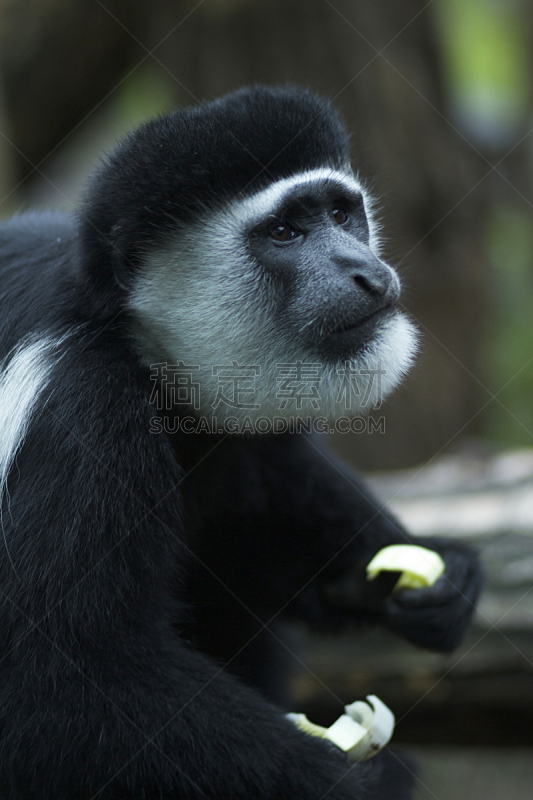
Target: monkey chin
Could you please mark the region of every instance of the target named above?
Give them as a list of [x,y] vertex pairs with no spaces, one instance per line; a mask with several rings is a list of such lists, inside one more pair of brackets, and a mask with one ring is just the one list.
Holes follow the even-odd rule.
[[[373,335],[368,342],[351,360],[356,370],[364,373],[369,372],[369,380],[373,380],[374,386],[365,405],[357,413],[362,413],[380,405],[383,400],[396,388],[413,364],[418,348],[418,342],[419,338],[417,329],[405,314],[397,311],[380,320]],[[379,383],[373,378],[378,375],[382,378]]]
[[382,403],[400,383],[413,364],[418,347],[418,331],[405,314],[395,310],[391,310],[374,321],[371,330],[364,330],[364,340],[354,349],[349,350],[349,330],[340,334],[338,338],[345,338],[344,353],[328,359],[323,368],[319,388],[321,401],[319,414],[332,421],[344,416],[363,416],[380,407]]
[[[391,309],[387,314],[377,319],[359,347],[343,348],[343,354],[332,357],[330,349],[328,357],[319,357],[316,352],[294,352],[284,358],[264,360],[261,372],[254,384],[253,403],[243,408],[225,409],[222,405],[218,406],[215,415],[221,420],[228,416],[240,421],[283,420],[290,422],[320,420],[332,423],[342,417],[364,416],[379,408],[384,400],[397,386],[412,365],[417,349],[418,331],[405,314]],[[213,403],[203,410],[199,414],[213,413]],[[280,366],[287,370],[286,374],[279,374]],[[210,396],[214,397],[214,387],[210,387]],[[301,374],[297,372],[298,364],[302,369]],[[210,370],[204,372],[208,378]]]

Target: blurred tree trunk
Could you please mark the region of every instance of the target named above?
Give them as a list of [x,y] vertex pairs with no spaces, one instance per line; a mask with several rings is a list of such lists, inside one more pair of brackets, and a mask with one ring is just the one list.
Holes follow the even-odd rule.
[[125,0],[105,0],[106,11],[95,0],[5,0],[0,6],[0,63],[4,84],[5,101],[10,119],[10,131],[17,170],[21,179],[53,151],[60,143],[113,89],[133,59],[140,59],[145,54],[128,33],[112,16],[121,19],[126,27],[135,32],[139,15],[134,8],[139,4]]
[[[353,163],[380,199],[387,258],[400,266],[405,286],[404,303],[422,330],[422,349],[418,364],[404,385],[376,416],[385,415],[386,434],[337,436],[335,444],[345,456],[364,468],[389,468],[421,462],[465,432],[476,433],[477,413],[488,398],[480,387],[480,350],[487,321],[486,267],[480,247],[486,194],[483,178],[489,167],[449,124],[440,71],[440,58],[432,6],[419,0],[360,2],[352,0],[239,0],[159,0],[154,6],[137,1],[115,0],[105,6],[151,50],[176,81],[176,98],[183,105],[218,95],[243,84],[255,82],[303,84],[332,98],[352,131]],[[6,92],[16,143],[35,160],[67,132],[121,76],[127,66],[146,54],[99,3],[39,1],[52,17],[40,31],[40,44],[21,67],[14,46],[2,55],[8,88]],[[66,13],[77,31],[74,44],[67,29],[59,37],[52,21]],[[20,96],[22,77],[33,87],[26,98]],[[17,0],[17,9],[34,4],[38,0]],[[79,53],[84,53],[84,68],[79,67]]]

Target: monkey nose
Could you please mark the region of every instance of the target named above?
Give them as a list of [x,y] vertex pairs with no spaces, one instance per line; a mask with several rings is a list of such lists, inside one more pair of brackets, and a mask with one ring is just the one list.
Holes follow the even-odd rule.
[[368,295],[385,302],[388,305],[396,302],[400,295],[400,283],[397,274],[391,267],[376,256],[368,246],[358,243],[356,247],[346,247],[338,248],[332,257],[333,262],[343,273],[345,277],[351,280],[364,295]]
[[396,272],[389,266],[373,256],[371,259],[358,259],[357,263],[353,265],[350,272],[350,276],[357,286],[367,294],[378,296],[388,303],[393,303],[397,301],[400,295],[400,283]]

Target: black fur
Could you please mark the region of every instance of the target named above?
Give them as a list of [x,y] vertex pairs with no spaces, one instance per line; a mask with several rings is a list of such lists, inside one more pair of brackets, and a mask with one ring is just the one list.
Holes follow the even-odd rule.
[[106,168],[99,171],[89,188],[80,227],[84,250],[90,257],[87,268],[99,288],[113,274],[106,267],[110,250],[119,251],[129,269],[137,265],[145,251],[160,244],[180,226],[184,226],[242,194],[261,189],[277,179],[317,167],[339,168],[348,162],[348,140],[341,121],[325,101],[299,89],[278,90],[266,87],[243,89],[211,103],[185,109],[148,122],[125,139],[107,159]]
[[347,159],[347,140],[339,120],[323,102],[301,91],[258,88],[148,123],[119,146],[93,180],[78,220],[59,214],[28,214],[0,227],[0,357],[5,358],[27,335],[70,337],[57,347],[55,364],[11,470],[2,507],[4,545],[0,548],[0,780],[8,800],[64,800],[97,798],[203,798],[273,800],[408,800],[412,771],[388,753],[350,769],[338,749],[297,731],[271,699],[282,698],[268,664],[271,633],[261,633],[261,621],[293,616],[327,628],[356,619],[382,623],[422,645],[446,650],[458,643],[471,614],[480,581],[474,556],[455,542],[438,543],[450,566],[445,579],[423,593],[389,600],[387,582],[366,583],[363,566],[383,546],[410,538],[353,473],[323,457],[312,442],[295,434],[254,438],[149,434],[151,377],[135,350],[124,305],[131,273],[142,268],[142,254],[163,240],[168,232],[244,191],[266,185],[273,179],[316,166],[341,166]]

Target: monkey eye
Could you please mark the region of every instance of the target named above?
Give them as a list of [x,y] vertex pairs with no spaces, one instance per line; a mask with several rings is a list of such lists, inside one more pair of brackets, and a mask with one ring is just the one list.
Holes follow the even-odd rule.
[[340,207],[335,207],[332,212],[332,216],[334,220],[338,225],[342,225],[346,223],[348,219],[348,214],[344,209]]
[[298,234],[298,232],[287,224],[283,225],[280,225],[272,229],[270,232],[271,237],[276,241],[281,242],[287,242],[295,238]]

